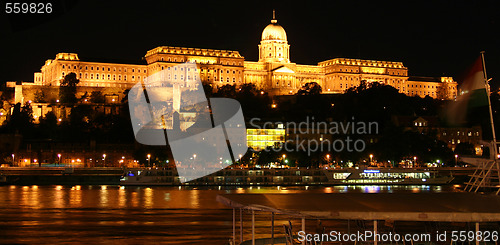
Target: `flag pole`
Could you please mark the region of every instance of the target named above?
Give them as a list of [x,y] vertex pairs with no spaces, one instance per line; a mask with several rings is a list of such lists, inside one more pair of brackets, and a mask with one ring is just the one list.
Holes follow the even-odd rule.
[[488,83],[488,79],[486,71],[484,56],[485,51],[481,51],[481,55],[482,61],[483,71],[485,82],[486,90],[487,94],[489,111],[491,127],[492,131],[493,143],[494,148],[493,153],[494,153],[493,158],[495,159],[495,163],[497,161],[498,149],[496,139],[495,129],[494,125],[492,109],[490,95],[490,87]]

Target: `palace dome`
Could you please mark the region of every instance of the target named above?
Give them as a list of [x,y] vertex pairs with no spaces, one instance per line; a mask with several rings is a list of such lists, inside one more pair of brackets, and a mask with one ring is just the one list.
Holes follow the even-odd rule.
[[276,40],[287,41],[286,33],[283,27],[278,24],[276,19],[273,19],[269,25],[263,30],[262,35],[262,41],[267,40]]

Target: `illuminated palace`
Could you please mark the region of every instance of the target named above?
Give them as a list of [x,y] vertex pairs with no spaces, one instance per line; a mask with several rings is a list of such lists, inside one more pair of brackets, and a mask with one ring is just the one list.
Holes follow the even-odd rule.
[[453,99],[457,92],[457,85],[451,77],[427,78],[415,78],[408,76],[408,68],[400,62],[337,58],[320,62],[316,65],[302,65],[291,62],[290,51],[286,33],[283,27],[279,25],[274,17],[270,24],[263,30],[259,50],[259,61],[245,61],[244,57],[236,51],[161,46],[148,51],[145,56],[146,64],[126,64],[93,62],[80,60],[77,54],[71,53],[60,53],[56,55],[55,59],[47,60],[39,72],[34,74],[34,85],[58,86],[66,74],[76,73],[80,80],[79,86],[117,88],[127,89],[148,76],[184,62],[195,62],[200,69],[188,71],[172,71],[172,79],[194,79],[198,76],[203,81],[210,82],[217,86],[228,84],[239,85],[243,83],[253,83],[260,89],[265,91],[272,95],[283,95],[296,93],[303,85],[309,82],[317,82],[322,88],[323,93],[341,93],[351,87],[359,85],[361,81],[372,82],[378,82],[392,86],[408,96],[431,97],[445,99]]

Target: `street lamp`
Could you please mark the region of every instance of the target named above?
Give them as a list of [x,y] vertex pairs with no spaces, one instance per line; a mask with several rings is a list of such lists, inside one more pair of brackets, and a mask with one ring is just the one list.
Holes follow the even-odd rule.
[[373,154],[371,154],[369,155],[370,159],[370,163],[373,163]]
[[151,154],[148,154],[147,156],[148,160],[148,164],[150,167],[150,162]]
[[414,156],[414,167],[416,167],[416,162],[417,164],[416,160],[417,162],[417,158],[418,157]]
[[104,168],[106,166],[105,162],[106,156],[106,154],[103,154],[103,160]]
[[58,162],[60,166],[61,163],[61,154],[57,154],[59,161]]
[[327,159],[327,163],[329,163],[330,155],[328,154],[326,155]]
[[455,155],[455,165],[457,165],[458,160],[458,156],[456,153]]

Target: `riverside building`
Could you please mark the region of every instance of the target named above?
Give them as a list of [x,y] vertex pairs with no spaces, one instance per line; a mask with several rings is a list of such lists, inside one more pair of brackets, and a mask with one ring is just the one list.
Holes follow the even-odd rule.
[[[392,86],[408,96],[431,97],[441,99],[454,99],[457,94],[457,84],[452,77],[417,77],[409,76],[408,69],[402,62],[369,60],[344,58],[336,58],[320,62],[315,65],[298,64],[293,62],[290,53],[290,48],[285,30],[273,15],[271,23],[264,28],[258,48],[259,56],[259,61],[248,61],[237,51],[165,46],[161,46],[147,51],[143,61],[135,64],[128,63],[98,62],[80,59],[77,53],[60,53],[45,62],[40,71],[34,74],[34,82],[27,82],[21,83],[9,82],[7,86],[16,87],[15,100],[22,103],[32,99],[33,94],[21,92],[24,86],[43,86],[58,87],[66,74],[75,73],[80,80],[78,86],[92,88],[104,88],[114,91],[129,89],[138,82],[143,81],[149,76],[164,70],[168,70],[172,80],[194,80],[198,78],[202,81],[211,83],[218,87],[228,84],[238,86],[244,83],[253,83],[259,89],[267,92],[271,95],[282,95],[295,94],[305,83],[316,82],[322,87],[322,93],[342,93],[348,89],[359,85],[361,81],[376,82]],[[175,66],[186,62],[192,62],[197,64],[198,69],[174,70]]]

